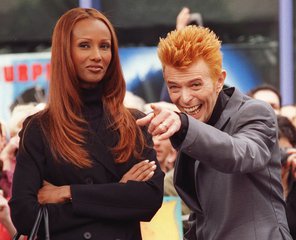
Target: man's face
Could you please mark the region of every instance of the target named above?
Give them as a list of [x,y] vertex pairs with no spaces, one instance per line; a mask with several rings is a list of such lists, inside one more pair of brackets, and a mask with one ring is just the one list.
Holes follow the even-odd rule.
[[173,148],[171,144],[169,139],[161,140],[159,135],[155,135],[157,136],[153,136],[154,149],[155,149],[157,156],[158,161],[160,162],[164,162],[166,158],[170,152],[171,149]]
[[169,139],[160,139],[160,135],[155,135],[157,136],[153,136],[153,141],[154,145],[153,147],[156,152],[157,156],[156,157],[159,163],[162,170],[162,171],[166,172],[172,169],[174,166],[175,161],[177,156],[177,152],[176,151],[171,144],[171,143]]
[[207,64],[203,59],[199,59],[188,67],[184,69],[175,68],[171,66],[166,65],[164,68],[164,78],[167,84],[170,97],[173,103],[182,111],[203,122],[207,122],[210,118],[212,114],[217,98],[223,86],[224,81],[227,73],[223,70],[219,77],[214,82],[210,75],[210,70]]
[[276,114],[279,114],[280,108],[280,101],[277,95],[272,91],[267,89],[265,90],[260,90],[256,92],[253,96],[253,98],[261,100],[266,102],[269,103],[274,110]]

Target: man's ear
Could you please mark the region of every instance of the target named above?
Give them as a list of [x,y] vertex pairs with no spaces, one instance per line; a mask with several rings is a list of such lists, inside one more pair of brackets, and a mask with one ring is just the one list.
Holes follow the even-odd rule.
[[223,88],[226,77],[227,74],[225,70],[223,69],[221,72],[221,73],[217,80],[216,89],[217,93],[221,91]]

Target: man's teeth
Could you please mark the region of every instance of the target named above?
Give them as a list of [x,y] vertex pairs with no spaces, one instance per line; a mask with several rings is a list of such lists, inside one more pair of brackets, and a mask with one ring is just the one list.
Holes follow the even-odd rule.
[[202,105],[196,105],[198,106],[190,107],[188,108],[184,107],[185,112],[189,114],[196,113],[200,111],[200,106]]

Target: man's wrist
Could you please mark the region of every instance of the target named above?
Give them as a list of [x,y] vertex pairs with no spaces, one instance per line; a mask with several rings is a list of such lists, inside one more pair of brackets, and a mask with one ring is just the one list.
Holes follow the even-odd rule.
[[186,114],[184,113],[175,112],[179,115],[181,123],[180,129],[172,136],[171,135],[170,140],[172,144],[172,146],[176,149],[178,149],[184,140],[187,134],[188,128],[188,118]]

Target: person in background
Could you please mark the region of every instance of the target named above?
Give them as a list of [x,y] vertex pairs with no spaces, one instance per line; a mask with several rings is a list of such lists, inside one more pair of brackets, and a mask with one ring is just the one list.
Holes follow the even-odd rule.
[[277,116],[279,131],[278,137],[279,139],[279,144],[283,152],[282,157],[282,182],[284,190],[284,195],[286,202],[286,210],[289,228],[293,239],[296,239],[296,163],[296,129],[287,117],[279,115]]
[[215,33],[208,28],[193,26],[187,26],[183,29],[170,32],[164,39],[160,39],[158,47],[158,55],[162,64],[164,78],[167,84],[171,100],[181,110],[179,114],[173,111],[156,106],[152,106],[154,112],[137,121],[138,126],[148,126],[148,132],[154,136],[160,134],[162,139],[170,138],[172,144],[178,151],[178,156],[175,164],[174,183],[178,193],[191,210],[189,221],[189,229],[183,238],[192,240],[203,239],[219,240],[223,239],[232,240],[285,240],[291,239],[287,222],[281,182],[281,173],[280,150],[278,145],[276,116],[274,111],[268,103],[248,97],[234,87],[222,90],[226,75],[226,71],[222,69],[222,60],[221,43]]
[[[27,103],[29,104],[24,104],[16,105],[11,113],[11,116],[8,123],[8,126],[10,138],[11,138],[17,135],[22,128],[24,120],[29,116],[39,111],[39,109],[35,103]],[[45,105],[44,104],[40,104],[40,106],[43,105],[43,109],[42,107],[40,110],[44,109]]]
[[[145,127],[141,128],[136,125],[136,120],[146,115],[136,110],[127,109],[123,104],[126,88],[119,59],[117,38],[113,26],[103,14],[94,9],[75,8],[68,11],[60,17],[53,31],[51,57],[51,76],[49,92],[49,102],[44,110],[26,119],[20,135],[20,146],[17,154],[15,171],[13,179],[12,196],[9,202],[13,222],[18,232],[27,235],[33,226],[40,204],[46,204],[49,214],[50,237],[56,240],[75,239],[102,239],[106,240],[123,239],[141,239],[140,221],[150,221],[162,204],[163,196],[163,182],[164,174],[159,167],[153,147],[152,138]],[[39,234],[40,239],[44,238],[42,230]]]
[[146,103],[144,99],[133,93],[129,91],[126,91],[126,92],[123,104],[124,104],[125,107],[130,108],[136,109],[143,112],[145,111],[145,105]]
[[296,128],[296,105],[286,105],[281,107],[281,115],[286,117],[291,121],[295,128]]
[[3,121],[0,120],[0,154],[1,152],[4,148],[7,142],[6,137],[6,131],[5,126],[3,122]]
[[28,103],[30,104],[19,105],[15,106],[8,124],[9,129],[10,137],[7,143],[3,149],[0,153],[0,161],[3,165],[2,170],[2,174],[0,180],[0,187],[3,191],[6,198],[11,198],[11,193],[12,179],[15,167],[16,161],[16,154],[18,150],[19,146],[19,138],[18,134],[22,127],[24,120],[29,116],[34,114],[43,109],[46,106],[42,103],[38,104]]
[[153,138],[154,148],[155,152],[156,150],[156,156],[161,168],[164,173],[166,173],[172,169],[173,169],[175,161],[177,154],[176,150],[173,148],[168,138],[164,140],[159,137],[161,136],[154,136]]
[[247,94],[249,96],[255,99],[261,100],[265,102],[269,103],[274,110],[276,114],[280,114],[281,106],[282,99],[279,91],[274,87],[270,85],[261,85],[259,86],[254,88],[250,90]]
[[19,138],[18,133],[22,127],[24,120],[29,116],[41,110],[45,106],[42,104],[37,105],[35,104],[31,103],[29,104],[19,105],[15,106],[8,124],[10,137],[7,143],[6,138],[5,134],[7,131],[4,127],[4,124],[1,124],[1,128],[2,138],[1,139],[4,143],[0,152],[0,161],[2,168],[1,167],[0,187],[1,191],[0,192],[0,240],[8,239],[12,238],[16,232],[16,230],[12,222],[10,215],[10,210],[8,202],[11,196],[11,191],[13,176],[14,171],[16,162],[16,154],[18,150],[19,146]]
[[3,240],[8,240],[12,239],[16,232],[16,230],[12,222],[10,215],[10,209],[9,207],[7,198],[4,197],[3,192],[4,191],[0,190],[0,239]]

